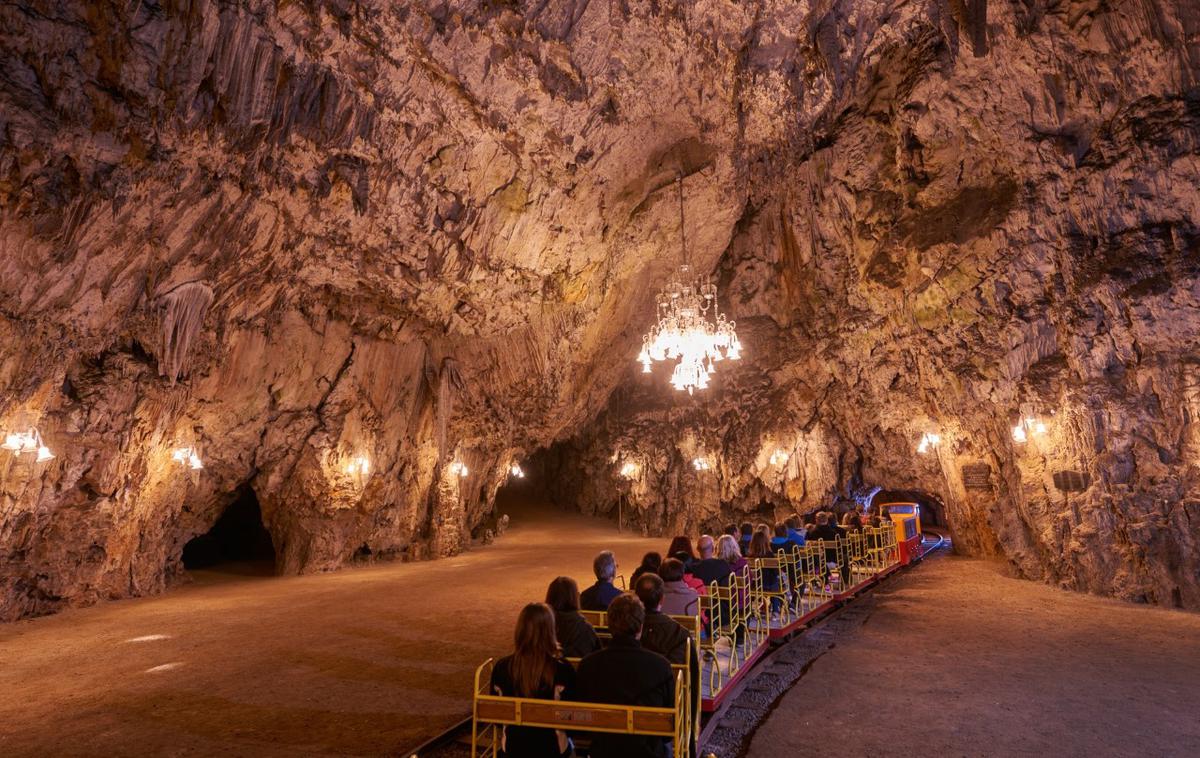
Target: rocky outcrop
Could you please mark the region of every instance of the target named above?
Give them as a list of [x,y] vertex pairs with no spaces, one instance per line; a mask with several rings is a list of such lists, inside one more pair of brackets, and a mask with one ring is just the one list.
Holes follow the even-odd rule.
[[[766,497],[788,507],[885,483],[939,497],[961,550],[1007,556],[1026,576],[1154,602],[1200,607],[1195,384],[1200,156],[1200,14],[1188,3],[773,2],[621,3],[90,3],[65,0],[0,8],[0,428],[31,415],[57,458],[44,463],[0,452],[0,619],[159,590],[179,576],[182,545],[208,528],[243,486],[255,491],[283,573],[332,569],[356,557],[430,557],[460,550],[485,521],[511,461],[560,440],[547,457],[582,509],[607,512],[623,490],[636,517],[657,527],[705,524]],[[695,266],[717,272],[749,357],[691,402],[628,372],[679,243],[671,186],[682,173]],[[1047,419],[1048,433],[1019,447],[1009,432],[1020,410]],[[962,464],[987,463],[989,489],[964,489]],[[915,436],[936,427],[944,440],[934,456],[914,457]],[[178,446],[198,447],[206,468],[194,473],[171,459]],[[624,481],[613,470],[621,456],[637,456],[644,478]],[[1068,493],[1053,486],[1059,471],[1079,473]],[[701,453],[714,461],[708,473],[690,467]]]

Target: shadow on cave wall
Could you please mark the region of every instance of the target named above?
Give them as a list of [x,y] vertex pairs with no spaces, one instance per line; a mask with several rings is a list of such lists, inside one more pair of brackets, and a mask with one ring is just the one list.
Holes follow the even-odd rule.
[[273,575],[275,571],[275,551],[271,536],[263,524],[259,502],[252,488],[244,485],[209,531],[194,538],[185,545],[182,557],[184,568],[190,570],[202,569],[224,573],[251,575]]

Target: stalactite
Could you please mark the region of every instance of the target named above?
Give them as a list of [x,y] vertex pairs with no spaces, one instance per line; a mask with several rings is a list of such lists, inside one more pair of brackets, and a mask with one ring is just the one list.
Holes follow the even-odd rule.
[[188,282],[177,287],[160,298],[162,337],[162,350],[159,363],[159,373],[173,385],[185,372],[186,362],[191,345],[203,322],[204,316],[214,297],[213,289],[200,282]]
[[437,434],[438,456],[439,463],[444,462],[447,448],[446,443],[448,422],[453,410],[453,402],[454,394],[463,388],[463,381],[456,361],[452,358],[444,358],[438,377],[437,425]]

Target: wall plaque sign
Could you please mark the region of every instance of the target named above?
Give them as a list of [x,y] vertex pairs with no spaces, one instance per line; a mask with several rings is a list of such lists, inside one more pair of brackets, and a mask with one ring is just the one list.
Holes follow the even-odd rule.
[[1090,475],[1084,472],[1068,471],[1058,471],[1053,474],[1053,479],[1055,487],[1062,492],[1081,492],[1086,490],[1090,485]]
[[990,491],[992,487],[990,479],[990,466],[985,463],[974,463],[961,466],[961,470],[964,488],[970,490],[985,490]]

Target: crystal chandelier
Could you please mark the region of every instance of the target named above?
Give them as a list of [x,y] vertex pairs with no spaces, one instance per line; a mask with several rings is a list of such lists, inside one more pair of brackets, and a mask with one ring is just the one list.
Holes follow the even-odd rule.
[[735,323],[719,312],[716,285],[708,281],[695,278],[688,262],[684,216],[682,172],[678,178],[681,243],[683,262],[677,273],[657,297],[657,321],[645,336],[638,359],[642,364],[644,373],[650,373],[652,361],[676,361],[670,383],[678,390],[687,390],[690,396],[697,389],[706,389],[717,362],[727,359],[738,360],[741,354],[741,344],[735,332]]

